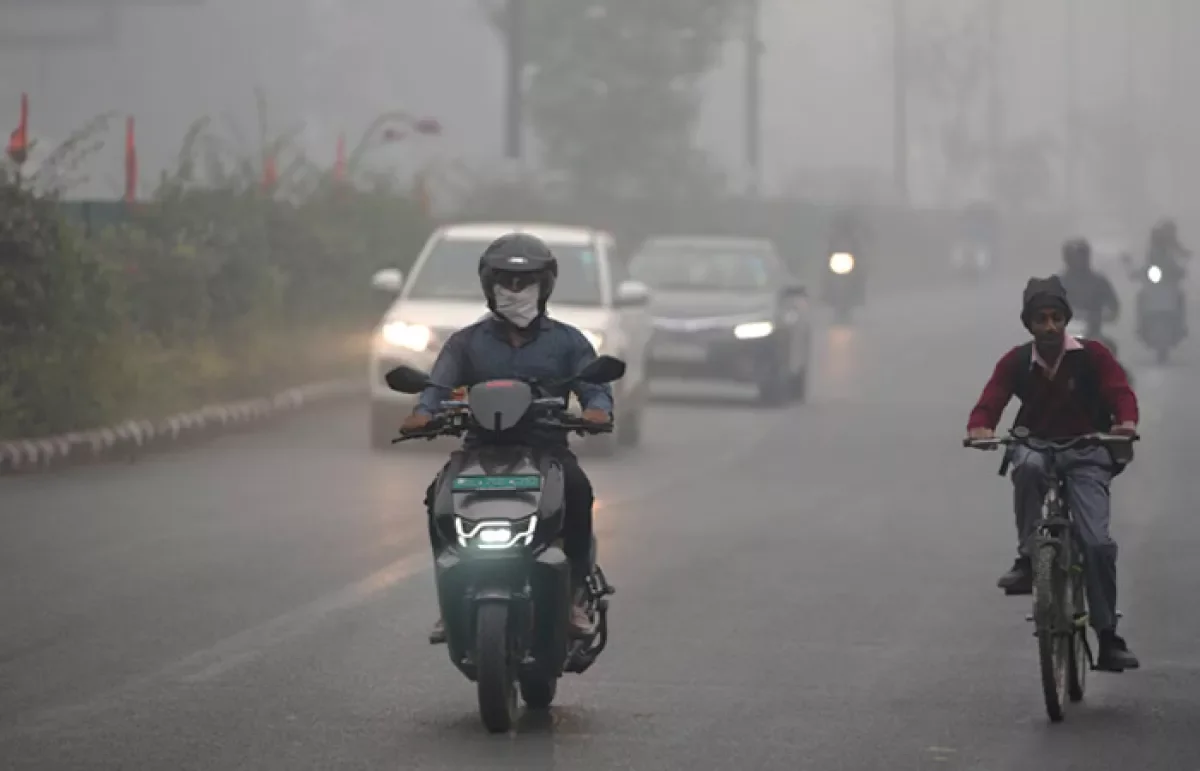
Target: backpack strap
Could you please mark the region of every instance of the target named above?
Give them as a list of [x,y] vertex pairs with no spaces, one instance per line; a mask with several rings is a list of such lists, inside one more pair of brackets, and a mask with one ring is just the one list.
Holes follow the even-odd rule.
[[[1013,421],[1010,431],[1018,425],[1025,407],[1025,402],[1029,392],[1029,386],[1032,374],[1033,358],[1033,342],[1031,341],[1014,349],[1016,356],[1010,375],[1010,392],[1021,401],[1021,405]],[[1009,447],[1004,453],[998,472],[999,476],[1006,476],[1013,456],[1013,448]]]

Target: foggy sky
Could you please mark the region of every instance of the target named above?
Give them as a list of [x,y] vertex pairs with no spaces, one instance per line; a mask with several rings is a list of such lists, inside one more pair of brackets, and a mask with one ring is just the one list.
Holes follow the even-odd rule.
[[[493,167],[501,162],[502,50],[474,0],[209,0],[198,7],[121,10],[115,39],[82,49],[39,48],[0,43],[0,129],[15,127],[20,91],[31,92],[34,136],[58,141],[95,114],[108,110],[137,115],[143,173],[148,176],[172,157],[187,126],[201,115],[232,116],[250,142],[256,136],[253,88],[261,85],[268,94],[275,132],[303,121],[311,153],[329,162],[338,130],[356,135],[375,114],[395,107],[440,118],[448,132],[435,146],[395,148],[393,160],[438,153]],[[848,167],[889,179],[891,175],[891,0],[764,0],[764,177],[768,192],[809,168]],[[1046,129],[1062,135],[1066,122],[1063,0],[1004,0],[1003,85],[1006,133],[1013,136]],[[1140,0],[1137,4],[1136,106],[1147,113],[1142,125],[1147,143],[1165,148],[1165,129],[1195,127],[1193,111],[1167,119],[1170,0]],[[1083,105],[1120,104],[1124,96],[1125,60],[1124,0],[1087,0],[1088,14],[1081,16],[1079,90]],[[724,66],[712,76],[701,140],[735,175],[741,174],[741,47],[730,43]],[[933,200],[939,193],[937,150],[931,145],[922,104],[913,97],[913,191],[918,202]],[[67,28],[73,23],[61,14],[0,7],[0,33]],[[911,39],[915,45],[932,18],[972,7],[979,0],[909,0]],[[119,121],[89,192],[111,194],[120,189]],[[1165,205],[1168,194],[1170,158],[1159,157],[1153,182]],[[95,13],[73,10],[76,25]],[[1193,149],[1183,165],[1196,167]],[[1187,24],[1184,40],[1196,40]]]

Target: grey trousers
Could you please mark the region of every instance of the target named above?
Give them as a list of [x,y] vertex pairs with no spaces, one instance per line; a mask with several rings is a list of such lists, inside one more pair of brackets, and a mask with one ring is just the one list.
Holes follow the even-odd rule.
[[[1087,594],[1091,626],[1098,631],[1116,630],[1117,577],[1116,573],[1117,545],[1110,536],[1110,484],[1112,476],[1108,469],[1093,465],[1086,465],[1067,470],[1068,505],[1072,511],[1084,546]],[[1034,534],[1045,494],[1052,480],[1047,457],[1024,447],[1015,447],[1012,458],[1012,474],[1019,554],[1030,557]],[[1082,460],[1108,463],[1109,453],[1102,447],[1058,453],[1057,458],[1061,467]]]

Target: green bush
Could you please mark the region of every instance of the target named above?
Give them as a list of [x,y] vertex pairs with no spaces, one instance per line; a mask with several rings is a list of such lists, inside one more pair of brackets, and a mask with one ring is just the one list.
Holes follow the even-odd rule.
[[207,180],[195,181],[200,131],[189,134],[176,174],[165,176],[151,200],[133,207],[123,222],[97,229],[82,228],[68,217],[55,194],[41,192],[11,175],[0,175],[0,438],[27,438],[95,427],[130,418],[154,418],[214,401],[243,398],[318,379],[361,374],[371,331],[387,299],[370,290],[369,277],[382,266],[407,267],[433,226],[406,191],[333,184],[320,169],[291,174],[271,193],[260,192],[255,165],[241,160],[222,165],[210,153]]

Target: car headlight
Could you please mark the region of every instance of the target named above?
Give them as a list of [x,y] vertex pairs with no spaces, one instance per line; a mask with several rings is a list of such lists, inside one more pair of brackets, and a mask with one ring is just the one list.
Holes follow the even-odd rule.
[[1161,268],[1156,265],[1153,265],[1148,268],[1147,277],[1151,283],[1159,283],[1162,279],[1163,274]]
[[531,543],[536,532],[538,519],[536,515],[520,522],[502,521],[492,521],[472,522],[456,517],[455,522],[459,545],[464,548],[471,547],[487,550],[499,550],[511,548],[515,546],[527,546]]
[[586,329],[580,329],[583,335],[598,353],[600,351],[604,342],[604,337],[601,333]]
[[772,334],[774,330],[774,324],[769,321],[761,321],[739,324],[734,329],[734,336],[740,340],[746,340],[763,338]]
[[400,321],[390,321],[383,325],[381,332],[382,339],[391,346],[403,348],[416,352],[423,352],[427,350],[432,338],[431,330],[424,325],[410,324]]
[[829,269],[834,273],[838,275],[844,275],[849,273],[854,269],[855,261],[853,255],[847,252],[838,252],[831,255],[829,261]]

